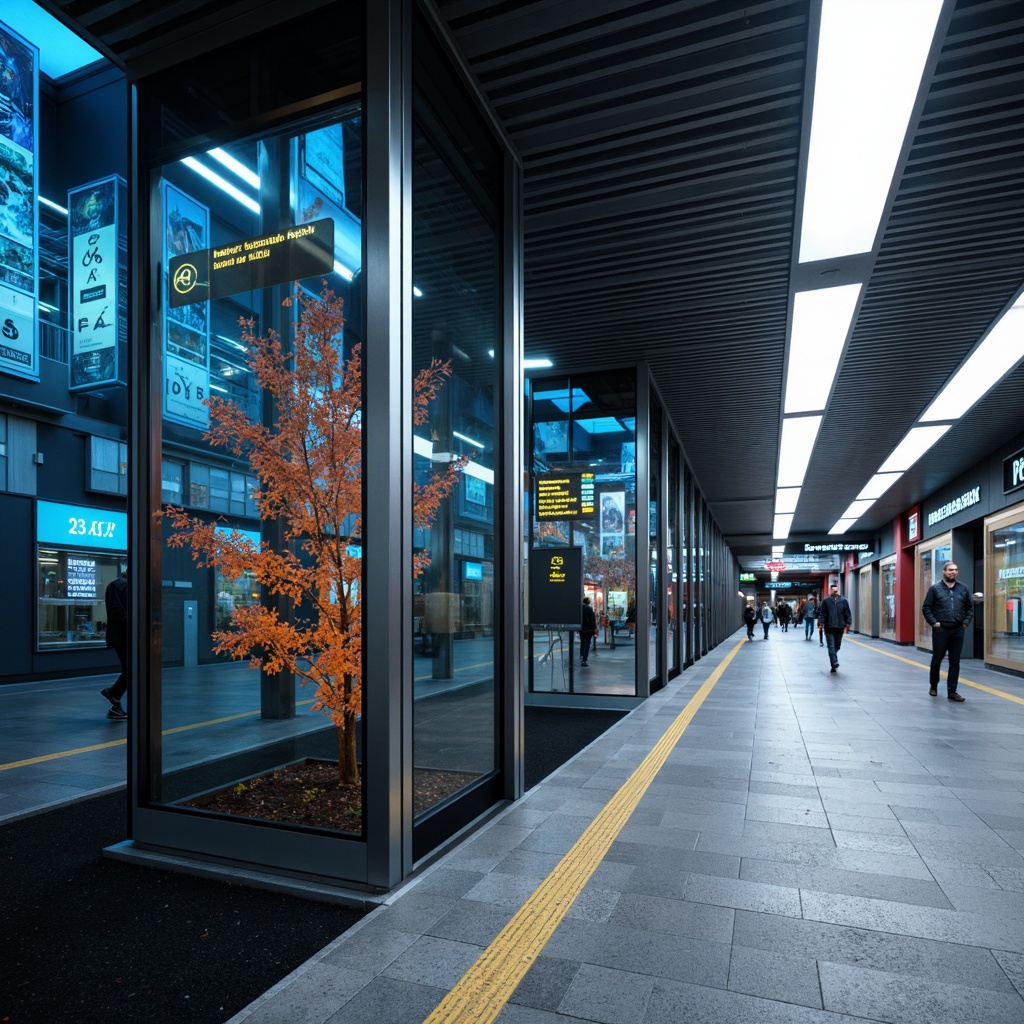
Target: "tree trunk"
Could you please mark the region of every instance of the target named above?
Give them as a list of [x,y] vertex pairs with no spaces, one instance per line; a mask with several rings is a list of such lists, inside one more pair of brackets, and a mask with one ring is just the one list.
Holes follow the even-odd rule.
[[[346,699],[346,709],[343,713],[342,725],[338,727],[338,766],[339,784],[343,785],[359,783],[359,774],[357,756],[357,714],[350,707],[350,700]],[[344,681],[344,691],[347,698],[351,697],[352,683],[351,676],[346,675]]]

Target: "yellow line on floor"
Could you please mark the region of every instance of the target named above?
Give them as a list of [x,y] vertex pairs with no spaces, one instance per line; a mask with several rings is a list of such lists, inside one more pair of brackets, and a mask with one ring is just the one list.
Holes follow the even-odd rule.
[[[846,641],[871,651],[927,671],[930,666],[926,664],[898,655],[851,638],[847,636]],[[998,697],[1024,705],[1024,698],[1007,692],[990,687],[984,684],[972,681],[960,676],[959,682]],[[941,671],[940,675],[945,679],[948,673]]]
[[672,751],[695,714],[745,641],[739,642],[702,685],[638,767],[594,819],[582,835],[432,1013],[424,1024],[489,1024],[494,1021],[603,858]]
[[[63,751],[55,752],[4,764],[0,764],[0,771],[18,768],[119,746],[126,745],[126,739],[120,739],[112,741]],[[167,729],[162,732],[164,736],[214,725],[254,716],[261,713],[257,710]],[[296,703],[296,707],[313,703],[313,699]]]

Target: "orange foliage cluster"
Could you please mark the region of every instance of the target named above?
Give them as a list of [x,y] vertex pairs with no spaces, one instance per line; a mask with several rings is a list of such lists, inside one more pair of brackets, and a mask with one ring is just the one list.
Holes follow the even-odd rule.
[[[241,320],[249,364],[260,386],[271,394],[275,411],[272,425],[250,421],[238,405],[218,398],[208,400],[212,425],[204,437],[211,445],[248,459],[260,485],[255,498],[261,520],[281,522],[286,545],[273,551],[264,540],[257,550],[238,530],[226,535],[215,524],[168,505],[163,512],[174,529],[167,543],[173,547],[189,546],[198,565],[218,567],[226,578],[236,579],[247,573],[269,593],[289,599],[292,613],[281,617],[275,609],[259,604],[235,609],[230,629],[213,633],[216,652],[249,658],[251,666],[273,673],[286,669],[315,687],[314,709],[329,715],[338,729],[339,781],[347,785],[357,779],[356,726],[362,705],[362,625],[359,592],[362,575],[362,366],[358,344],[345,361],[339,341],[344,321],[342,302],[326,286],[318,299],[300,290],[284,304],[299,310],[292,347],[287,348],[272,330],[265,338],[253,334],[254,321]],[[416,526],[428,527],[458,479],[465,460],[455,457],[424,485],[415,488],[413,516]],[[415,424],[427,422],[429,406],[451,371],[449,364],[434,360],[413,382]],[[413,567],[418,574],[430,561],[424,552]]]

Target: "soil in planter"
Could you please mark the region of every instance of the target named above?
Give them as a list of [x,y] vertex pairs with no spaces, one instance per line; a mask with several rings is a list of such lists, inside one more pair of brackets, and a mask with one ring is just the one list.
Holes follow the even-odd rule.
[[[185,801],[182,805],[241,817],[254,818],[359,834],[362,829],[362,788],[359,784],[339,785],[336,763],[308,761],[284,767],[262,776],[255,777],[230,788]],[[416,768],[414,772],[414,814],[418,814],[440,802],[479,777],[474,773]]]

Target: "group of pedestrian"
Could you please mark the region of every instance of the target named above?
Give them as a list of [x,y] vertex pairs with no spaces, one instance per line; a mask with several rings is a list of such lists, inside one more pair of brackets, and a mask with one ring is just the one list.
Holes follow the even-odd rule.
[[[944,565],[941,578],[929,587],[922,605],[922,613],[933,631],[933,651],[929,669],[929,695],[937,696],[942,660],[948,656],[947,699],[961,704],[966,699],[957,692],[960,661],[966,630],[970,626],[974,613],[972,596],[967,587],[958,580],[958,566],[951,561]],[[809,595],[800,612],[805,628],[805,640],[812,640],[815,624],[818,628],[819,644],[827,647],[831,674],[836,674],[840,666],[838,658],[844,636],[852,627],[852,613],[848,600],[840,594],[838,585],[832,584],[827,597],[818,604],[814,594]],[[751,603],[744,606],[743,619],[748,641],[753,641],[755,624],[761,623],[767,641],[771,625],[777,620],[787,632],[792,612],[790,605],[783,601],[774,612],[766,599],[757,610]]]

